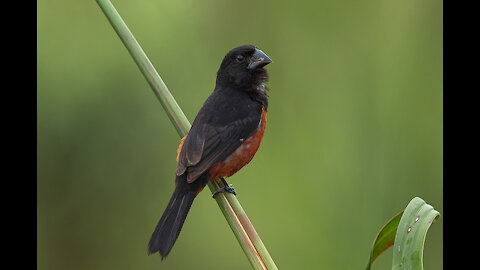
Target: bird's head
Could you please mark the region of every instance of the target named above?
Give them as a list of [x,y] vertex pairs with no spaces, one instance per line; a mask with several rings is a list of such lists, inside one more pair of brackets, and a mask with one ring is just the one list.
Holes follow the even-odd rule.
[[254,46],[252,45],[244,45],[233,49],[226,54],[217,73],[217,84],[223,85],[227,84],[232,85],[232,84],[239,88],[251,88],[255,89],[268,80],[268,73],[264,67],[273,61],[263,52]]

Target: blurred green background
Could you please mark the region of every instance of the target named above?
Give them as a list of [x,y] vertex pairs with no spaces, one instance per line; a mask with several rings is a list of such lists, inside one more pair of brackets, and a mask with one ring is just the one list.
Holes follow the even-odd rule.
[[[235,186],[239,199],[279,269],[364,269],[374,238],[384,223],[404,208],[413,197],[419,196],[443,214],[443,5],[439,0],[371,1],[225,1],[217,0],[197,1],[119,0],[113,2],[191,122],[213,88],[216,72],[225,53],[238,45],[255,44],[275,61],[269,67],[270,105],[266,132],[262,145],[251,164],[229,179]],[[38,200],[37,247],[38,269],[250,269],[249,263],[207,188],[197,197],[180,236],[169,257],[163,263],[158,256],[147,256],[148,240],[173,191],[179,137],[149,86],[95,1],[77,1],[37,0]],[[424,262],[425,269],[443,269],[443,220],[441,216],[427,233]],[[376,260],[373,269],[391,269],[392,249]]]

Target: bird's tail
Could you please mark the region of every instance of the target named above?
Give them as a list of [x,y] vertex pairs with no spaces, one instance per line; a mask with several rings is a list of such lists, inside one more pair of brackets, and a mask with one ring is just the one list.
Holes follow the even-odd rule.
[[[186,178],[186,174],[176,177],[176,186],[173,194],[165,210],[152,235],[148,247],[148,255],[158,251],[163,260],[169,253],[178,237],[191,206],[197,194],[201,191],[208,181],[208,176],[204,175],[191,184],[187,183]],[[205,179],[199,179],[201,178],[207,178]]]

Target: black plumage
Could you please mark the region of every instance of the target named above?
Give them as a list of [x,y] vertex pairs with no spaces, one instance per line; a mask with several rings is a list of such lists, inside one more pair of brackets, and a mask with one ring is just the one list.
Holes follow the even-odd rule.
[[149,247],[149,253],[159,252],[163,259],[168,255],[179,234],[192,203],[196,196],[210,180],[209,169],[216,164],[224,161],[241,146],[243,142],[258,130],[263,110],[267,110],[268,104],[267,89],[264,84],[268,79],[268,74],[264,66],[272,61],[265,54],[252,45],[246,45],[235,48],[226,54],[217,73],[216,85],[214,91],[207,99],[198,113],[187,136],[181,146],[176,174],[176,185],[175,190],[150,240]]

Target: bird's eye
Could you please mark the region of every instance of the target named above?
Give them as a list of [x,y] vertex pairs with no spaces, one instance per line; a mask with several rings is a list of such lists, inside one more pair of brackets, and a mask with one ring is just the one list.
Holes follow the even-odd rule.
[[245,57],[244,56],[240,54],[241,55],[237,55],[236,57],[236,61],[238,62],[242,62],[243,61]]

